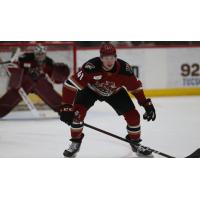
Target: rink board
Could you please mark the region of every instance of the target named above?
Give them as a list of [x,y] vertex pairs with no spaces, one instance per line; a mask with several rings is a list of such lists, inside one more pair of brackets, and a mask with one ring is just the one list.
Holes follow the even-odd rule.
[[[142,81],[144,89],[146,95],[150,97],[155,96],[179,96],[196,95],[200,95],[200,47],[196,46],[197,47],[165,47],[155,48],[148,47],[130,48],[120,47],[117,51],[118,57],[128,62],[132,66],[134,66],[135,72],[137,77]],[[79,67],[88,60],[99,55],[99,48],[83,48],[77,50],[77,66]],[[42,104],[42,100],[35,95],[30,94],[30,97],[33,102],[38,104]],[[55,86],[59,94],[62,91],[61,86]],[[55,57],[59,55],[53,55],[61,52],[51,52],[51,56]],[[0,89],[3,93],[7,90],[5,86],[4,89]],[[8,80],[4,80],[5,84],[0,85],[7,85]]]
[[[187,96],[200,95],[200,88],[175,88],[173,89],[165,89],[145,90],[145,92],[146,96],[151,97],[157,97],[174,96]],[[37,96],[33,94],[29,95],[30,99],[36,104],[43,104],[43,101]]]
[[[129,63],[134,69],[135,74],[142,82],[145,90],[161,90],[168,89],[195,88],[200,88],[200,46],[190,46],[188,47],[132,47],[128,48],[122,47],[117,49],[118,58],[122,59]],[[77,50],[77,66],[81,67],[80,66],[88,60],[99,55],[99,50],[94,48],[88,49],[90,48],[84,49],[85,48]],[[196,91],[192,90],[195,95]]]

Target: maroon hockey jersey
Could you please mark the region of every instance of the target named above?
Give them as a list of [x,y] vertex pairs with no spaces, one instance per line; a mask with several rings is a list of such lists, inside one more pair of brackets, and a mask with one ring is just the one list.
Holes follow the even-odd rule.
[[[90,60],[83,65],[78,72],[70,77],[68,81],[78,89],[80,90],[86,87],[88,87],[96,93],[101,96],[108,97],[116,93],[123,87],[135,95],[140,105],[146,100],[145,96],[142,89],[142,83],[135,77],[133,68],[126,62],[120,59],[117,59],[113,68],[111,71],[105,71],[103,68],[103,64],[99,56]],[[63,89],[63,102],[68,103],[72,102],[72,89],[66,82],[66,86]]]
[[81,69],[76,74],[72,75],[69,79],[69,81],[79,89],[83,89],[84,87],[88,87],[92,90],[98,94],[102,96],[110,96],[118,91],[121,87],[125,87],[128,91],[133,91],[137,90],[142,87],[142,85],[140,81],[135,77],[133,68],[127,63],[121,59],[117,59],[114,66],[112,70],[108,72],[103,69],[102,66],[101,58],[97,57],[92,59],[85,63]]

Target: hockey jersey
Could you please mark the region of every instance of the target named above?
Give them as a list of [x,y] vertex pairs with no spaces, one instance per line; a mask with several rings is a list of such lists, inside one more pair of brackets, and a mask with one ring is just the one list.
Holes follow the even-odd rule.
[[70,73],[69,68],[66,64],[62,63],[55,63],[52,59],[47,56],[46,56],[45,60],[41,63],[39,63],[35,60],[34,53],[24,53],[24,54],[20,56],[17,63],[16,64],[26,72],[37,77],[38,77],[43,74],[48,74],[48,75],[51,79],[53,81],[56,83],[63,83],[67,78],[69,74]]
[[141,82],[135,77],[134,73],[134,69],[126,62],[120,59],[117,59],[113,68],[111,71],[106,71],[102,68],[103,64],[99,56],[90,60],[84,64],[80,70],[69,78],[69,81],[80,90],[86,87],[88,87],[96,93],[101,96],[105,96],[106,97],[110,96],[114,94],[123,87],[125,87],[128,91],[132,91],[139,90],[142,86]]

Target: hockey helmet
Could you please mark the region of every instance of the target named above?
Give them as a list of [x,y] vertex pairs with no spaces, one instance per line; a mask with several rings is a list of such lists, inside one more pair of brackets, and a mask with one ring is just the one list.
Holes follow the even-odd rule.
[[117,56],[116,52],[116,48],[114,47],[115,46],[109,43],[105,43],[107,44],[102,44],[101,48],[100,49],[100,55],[101,57],[105,56],[109,56],[114,55],[116,57]]

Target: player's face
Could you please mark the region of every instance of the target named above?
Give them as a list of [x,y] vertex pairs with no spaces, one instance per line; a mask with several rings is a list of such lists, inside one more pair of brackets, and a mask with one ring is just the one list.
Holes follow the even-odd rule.
[[35,57],[36,61],[41,62],[43,62],[45,60],[46,56],[46,54],[44,53],[39,53],[35,54]]
[[116,59],[116,57],[114,56],[105,56],[101,58],[102,63],[103,61],[104,69],[107,71],[112,70],[112,69],[114,66]]

